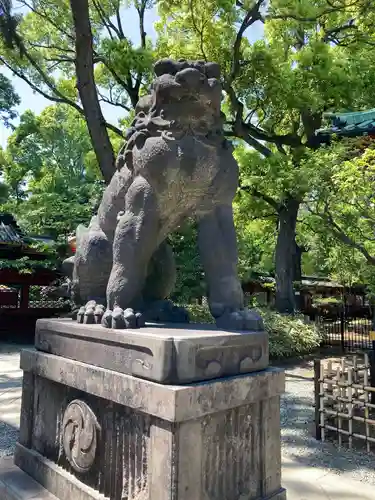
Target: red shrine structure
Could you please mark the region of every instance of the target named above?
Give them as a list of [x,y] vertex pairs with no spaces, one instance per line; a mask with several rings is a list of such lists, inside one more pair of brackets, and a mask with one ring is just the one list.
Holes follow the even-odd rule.
[[[13,337],[25,334],[34,334],[36,320],[43,317],[51,317],[61,314],[66,308],[61,300],[51,298],[48,293],[51,286],[60,276],[57,270],[43,268],[42,262],[48,258],[45,252],[38,251],[31,245],[41,239],[26,236],[17,224],[13,216],[9,214],[0,214],[0,337],[9,336]],[[34,262],[33,268],[26,272],[18,269],[14,264],[23,257],[27,257]],[[35,262],[41,261],[40,269]]]

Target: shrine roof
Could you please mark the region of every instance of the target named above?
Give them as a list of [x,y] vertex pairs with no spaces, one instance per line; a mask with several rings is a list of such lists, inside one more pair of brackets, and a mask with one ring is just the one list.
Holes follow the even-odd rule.
[[25,236],[17,224],[13,216],[9,214],[0,214],[0,245],[22,246],[24,244],[24,240]]
[[352,137],[369,134],[375,134],[375,108],[367,111],[362,111],[343,113],[325,113],[324,117],[332,123],[330,127],[320,129],[316,131],[316,135],[321,138],[327,137],[334,134],[342,136]]
[[18,225],[13,215],[6,213],[0,213],[0,251],[2,258],[11,259],[18,258],[23,255],[44,258],[44,252],[32,247],[32,243],[41,243],[52,246],[55,242],[50,238],[42,236],[26,235]]

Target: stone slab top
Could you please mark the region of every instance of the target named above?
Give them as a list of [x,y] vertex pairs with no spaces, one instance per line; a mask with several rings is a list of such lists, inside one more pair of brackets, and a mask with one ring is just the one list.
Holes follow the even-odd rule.
[[94,337],[109,342],[126,342],[126,334],[132,334],[138,337],[149,337],[153,338],[157,337],[165,340],[184,339],[190,339],[193,337],[198,337],[217,338],[221,335],[239,337],[256,332],[242,331],[231,331],[219,329],[214,324],[174,323],[147,323],[146,326],[138,329],[126,329],[122,330],[106,329],[100,325],[90,324],[82,324],[67,318],[60,319],[54,318],[46,318],[37,320],[38,329],[45,328],[54,329],[56,332],[69,333],[76,335]]
[[281,395],[285,389],[285,378],[283,370],[275,368],[268,368],[259,372],[182,385],[166,385],[143,379],[58,356],[37,351],[33,349],[24,349],[21,354],[21,368],[27,372],[117,403],[160,418],[167,421],[180,422],[198,418],[219,411],[237,407]]
[[37,322],[35,338],[35,346],[37,350],[104,368],[166,384],[181,384],[258,371],[267,368],[269,361],[268,334],[263,331],[258,332],[244,331],[236,332],[219,330],[213,325],[192,325],[188,324],[150,325],[140,329],[109,330],[99,325],[80,324],[71,320],[42,319]]

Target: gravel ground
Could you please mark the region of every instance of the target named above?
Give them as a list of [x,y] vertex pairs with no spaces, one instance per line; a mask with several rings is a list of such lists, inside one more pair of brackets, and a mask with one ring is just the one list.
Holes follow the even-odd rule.
[[282,442],[282,450],[283,456],[296,460],[304,466],[316,466],[337,474],[348,473],[355,479],[370,483],[375,485],[375,453],[368,453],[364,450],[350,450],[344,446],[340,449],[328,442],[323,443],[314,439],[315,432],[314,417],[314,398],[313,361],[306,361],[294,367],[286,367],[286,392],[282,399],[281,408]]
[[0,458],[7,456],[12,455],[14,451],[15,444],[18,439],[19,431],[14,427],[0,421]]

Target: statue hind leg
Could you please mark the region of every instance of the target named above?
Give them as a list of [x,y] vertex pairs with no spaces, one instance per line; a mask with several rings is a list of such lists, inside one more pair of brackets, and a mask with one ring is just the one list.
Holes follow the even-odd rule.
[[216,207],[206,214],[200,217],[199,223],[198,240],[201,257],[208,287],[208,298],[211,312],[219,328],[230,330],[263,330],[263,321],[257,312],[248,310],[244,306],[244,298],[240,280],[237,273],[238,260],[235,228],[233,220],[233,213],[231,204]]
[[102,304],[105,299],[108,280],[112,266],[112,245],[105,234],[98,225],[96,217],[93,217],[88,228],[82,226],[78,226],[76,234],[77,244],[77,250],[74,259],[74,264],[72,280],[72,296],[73,300],[76,305],[82,305],[92,300]]
[[172,248],[165,240],[154,253],[149,264],[147,278],[142,293],[142,310],[145,320],[151,322],[163,322],[184,323],[189,322],[189,316],[187,311],[183,308],[175,305],[168,298],[175,288],[176,276],[176,264]]

